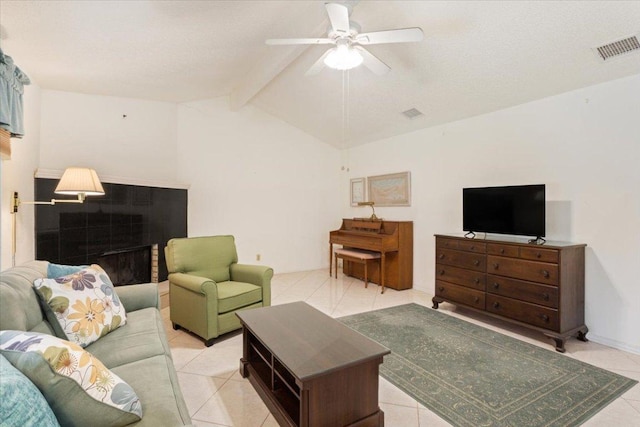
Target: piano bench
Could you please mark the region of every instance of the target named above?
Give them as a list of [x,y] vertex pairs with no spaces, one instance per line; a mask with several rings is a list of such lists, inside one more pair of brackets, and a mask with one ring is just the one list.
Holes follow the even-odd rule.
[[[368,265],[370,261],[377,261],[380,274],[381,276],[380,263],[381,254],[377,252],[355,249],[335,249],[335,278],[337,278],[338,266],[338,259],[343,259],[343,261],[348,261],[358,263],[364,265],[364,276],[365,288],[368,288]],[[381,293],[384,293],[384,287],[383,285]]]

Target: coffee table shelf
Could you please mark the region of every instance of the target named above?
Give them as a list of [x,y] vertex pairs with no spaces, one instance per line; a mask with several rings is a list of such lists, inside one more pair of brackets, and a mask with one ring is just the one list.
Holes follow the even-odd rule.
[[378,405],[378,367],[389,350],[302,302],[237,312],[243,326],[243,356],[241,360],[240,372],[243,377],[248,378],[276,419],[281,425],[298,427],[327,426],[379,427],[384,425],[384,415]]

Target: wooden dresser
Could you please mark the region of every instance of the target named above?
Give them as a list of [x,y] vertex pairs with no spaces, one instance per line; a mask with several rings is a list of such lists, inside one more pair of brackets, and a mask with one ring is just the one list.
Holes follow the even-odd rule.
[[588,329],[584,323],[584,274],[585,244],[579,244],[550,242],[543,245],[528,244],[515,238],[471,239],[456,236],[436,235],[435,295],[433,299],[433,308],[437,310],[438,304],[444,301],[483,312],[538,331],[555,340],[557,352],[565,352],[564,343],[568,337],[576,335],[580,340],[585,341]]

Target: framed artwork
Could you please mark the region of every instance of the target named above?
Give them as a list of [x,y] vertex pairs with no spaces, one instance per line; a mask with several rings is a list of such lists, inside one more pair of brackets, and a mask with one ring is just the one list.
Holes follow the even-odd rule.
[[397,173],[367,177],[368,189],[368,200],[374,202],[376,207],[381,206],[411,206],[410,181],[410,172]]
[[350,180],[350,194],[351,206],[358,206],[358,203],[366,201],[366,193],[365,178],[355,178]]

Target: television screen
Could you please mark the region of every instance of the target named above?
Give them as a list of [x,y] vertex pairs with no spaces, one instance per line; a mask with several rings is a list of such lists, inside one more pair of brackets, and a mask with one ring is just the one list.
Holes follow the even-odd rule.
[[471,188],[463,188],[463,231],[533,236],[540,237],[545,236],[545,184],[535,185]]

